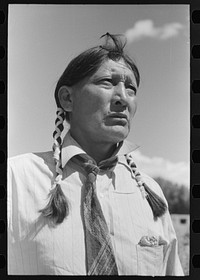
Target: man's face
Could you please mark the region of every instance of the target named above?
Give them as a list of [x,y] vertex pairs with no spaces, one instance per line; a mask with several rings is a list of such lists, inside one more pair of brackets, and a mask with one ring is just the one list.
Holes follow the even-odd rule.
[[72,103],[71,122],[70,120],[72,134],[76,135],[78,131],[87,139],[89,143],[95,143],[99,142],[104,143],[110,143],[114,144],[123,140],[127,137],[130,130],[130,123],[137,109],[136,94],[137,86],[135,77],[131,69],[126,64],[123,59],[116,62],[112,60],[108,60],[102,64],[98,70],[90,77],[88,77],[72,87]]

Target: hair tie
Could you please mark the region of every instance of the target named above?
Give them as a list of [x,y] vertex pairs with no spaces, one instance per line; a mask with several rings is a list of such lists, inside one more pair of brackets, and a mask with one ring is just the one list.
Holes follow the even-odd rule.
[[55,188],[56,186],[61,184],[62,179],[62,175],[60,173],[55,179],[53,184],[51,190]]
[[[123,53],[123,50],[125,46],[127,41],[125,36],[123,34],[119,34],[113,35],[108,32],[107,33],[102,35],[100,38],[106,37],[105,40],[105,44],[100,46],[101,48],[106,50],[107,51],[112,55],[118,55],[119,53],[120,57]],[[123,40],[118,40],[119,37],[123,37],[124,38],[124,42],[121,41]]]

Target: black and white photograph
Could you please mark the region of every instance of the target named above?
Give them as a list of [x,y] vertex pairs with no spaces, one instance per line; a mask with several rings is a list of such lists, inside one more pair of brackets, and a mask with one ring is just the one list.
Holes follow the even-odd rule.
[[156,5],[137,4],[132,5],[30,4],[8,4],[8,108],[7,221],[7,267],[8,275],[81,275],[190,276],[189,266],[190,258],[190,65],[190,20],[189,5],[162,4]]

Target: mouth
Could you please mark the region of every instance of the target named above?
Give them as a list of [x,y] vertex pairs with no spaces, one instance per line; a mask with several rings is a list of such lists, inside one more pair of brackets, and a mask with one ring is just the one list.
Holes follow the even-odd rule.
[[108,120],[109,120],[114,124],[119,125],[123,125],[123,126],[127,124],[128,122],[128,118],[126,114],[120,113],[110,113],[112,114],[108,115]]
[[118,119],[123,119],[128,121],[128,118],[126,114],[120,113],[111,113],[109,116],[109,118]]

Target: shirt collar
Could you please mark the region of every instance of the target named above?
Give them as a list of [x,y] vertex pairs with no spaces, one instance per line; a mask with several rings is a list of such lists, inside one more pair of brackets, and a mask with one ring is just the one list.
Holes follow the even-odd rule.
[[[63,140],[62,150],[61,151],[61,155],[62,167],[63,167],[67,164],[70,159],[76,155],[83,153],[85,153],[85,152],[81,147],[75,140],[71,135],[69,130]],[[138,145],[134,144],[127,140],[124,140],[122,145],[116,155],[119,157],[119,161],[125,162],[124,161],[124,155],[129,153],[135,150],[139,147]]]

